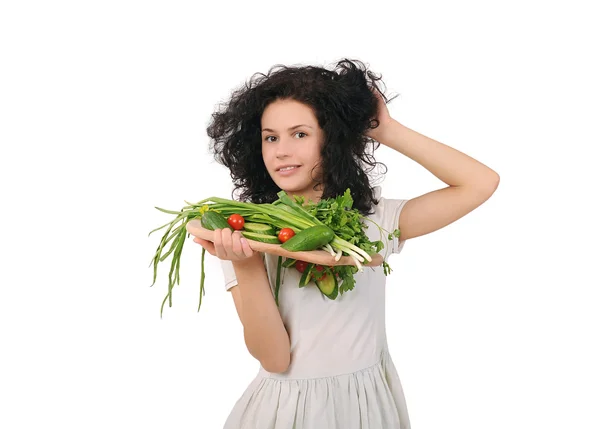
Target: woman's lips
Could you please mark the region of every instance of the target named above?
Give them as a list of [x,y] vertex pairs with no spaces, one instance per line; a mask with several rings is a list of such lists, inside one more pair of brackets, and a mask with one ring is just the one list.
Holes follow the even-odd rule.
[[278,170],[277,173],[283,176],[289,176],[295,173],[300,167],[301,166],[295,166],[292,168],[287,168]]

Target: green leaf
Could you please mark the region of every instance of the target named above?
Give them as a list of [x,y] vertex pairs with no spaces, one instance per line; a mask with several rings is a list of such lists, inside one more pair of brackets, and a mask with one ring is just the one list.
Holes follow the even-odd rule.
[[[379,253],[380,251],[384,249],[384,243],[380,240],[374,242],[375,244],[375,253]],[[365,250],[367,250],[366,248]]]
[[392,270],[389,264],[385,261],[384,261],[382,265],[383,265],[384,275],[389,275],[392,271]]
[[202,249],[201,260],[201,268],[200,289],[200,293],[198,310],[199,312],[202,303],[202,299],[205,294],[204,284],[205,280],[205,257],[206,249],[204,248]]
[[278,301],[280,285],[281,283],[282,260],[282,255],[278,257],[277,273],[276,278],[275,299],[276,305],[279,306],[279,301]]
[[179,215],[183,212],[183,210],[179,211],[175,211],[163,209],[158,207],[154,207],[157,209],[162,212],[170,214],[174,214]]

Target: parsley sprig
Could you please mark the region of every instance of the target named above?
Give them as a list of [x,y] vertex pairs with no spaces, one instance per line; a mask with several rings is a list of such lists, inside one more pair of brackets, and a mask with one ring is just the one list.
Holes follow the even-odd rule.
[[[332,229],[338,237],[358,247],[371,255],[378,253],[385,248],[382,238],[387,234],[387,239],[391,240],[395,237],[400,237],[400,230],[396,229],[391,232],[385,230],[373,220],[365,216],[357,209],[353,207],[353,199],[349,188],[343,194],[334,198],[321,199],[317,204],[310,199],[307,203],[303,197],[297,195],[294,200],[318,220]],[[355,266],[333,266],[333,272],[339,274],[341,280],[340,293],[353,289],[355,285],[354,275],[359,269]],[[371,241],[365,232],[367,221],[372,223],[380,230],[380,240]],[[384,274],[388,275],[392,270],[388,263],[383,261]]]

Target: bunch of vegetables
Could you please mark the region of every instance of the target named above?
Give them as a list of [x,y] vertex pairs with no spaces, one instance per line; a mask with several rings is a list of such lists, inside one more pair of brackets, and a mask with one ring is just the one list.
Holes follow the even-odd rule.
[[[257,204],[212,197],[193,204],[188,202],[179,212],[155,208],[166,213],[176,215],[174,220],[150,232],[149,234],[167,227],[150,264],[155,266],[152,287],[156,281],[158,263],[173,254],[169,278],[169,289],[161,307],[161,316],[166,299],[172,307],[172,289],[179,280],[180,258],[187,232],[185,226],[190,220],[199,218],[203,227],[210,230],[226,228],[240,231],[246,239],[279,245],[290,252],[323,249],[339,260],[343,255],[353,258],[354,265],[323,266],[289,258],[278,257],[275,299],[278,304],[282,268],[296,268],[302,275],[298,287],[305,287],[313,280],[321,293],[330,299],[336,299],[338,295],[353,289],[355,285],[354,274],[363,269],[361,264],[372,261],[371,256],[384,248],[382,240],[372,242],[366,235],[364,220],[373,222],[383,235],[384,229],[352,207],[353,202],[349,188],[344,194],[336,198],[322,199],[318,203],[304,201],[303,197],[290,197],[284,191],[278,192],[278,199],[270,204]],[[204,296],[204,263],[206,250],[202,249],[199,310]],[[386,231],[389,240],[394,236],[399,237],[400,232],[397,228],[392,233]],[[391,270],[387,262],[383,262],[384,273],[388,275]],[[168,242],[172,242],[164,254]]]

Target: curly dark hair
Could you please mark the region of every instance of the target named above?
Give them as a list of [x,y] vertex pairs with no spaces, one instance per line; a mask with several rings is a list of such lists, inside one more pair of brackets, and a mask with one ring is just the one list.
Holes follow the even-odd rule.
[[261,117],[266,107],[275,100],[291,99],[311,107],[325,138],[321,154],[323,175],[322,180],[323,191],[322,198],[337,197],[350,188],[355,208],[365,215],[373,213],[373,205],[377,204],[370,176],[378,164],[387,172],[385,164],[376,161],[372,152],[380,145],[377,141],[365,135],[366,130],[380,126],[376,119],[378,100],[372,90],[379,91],[386,103],[389,102],[377,84],[382,78],[372,72],[359,60],[352,61],[346,58],[338,62],[334,71],[312,65],[291,67],[280,64],[273,66],[267,74],[255,73],[245,85],[236,89],[222,111],[214,112],[206,133],[212,139],[210,148],[218,162],[229,168],[234,187],[233,193],[240,192],[239,200],[257,203],[269,203],[275,201],[280,190],[267,171],[262,157],[261,128]]

